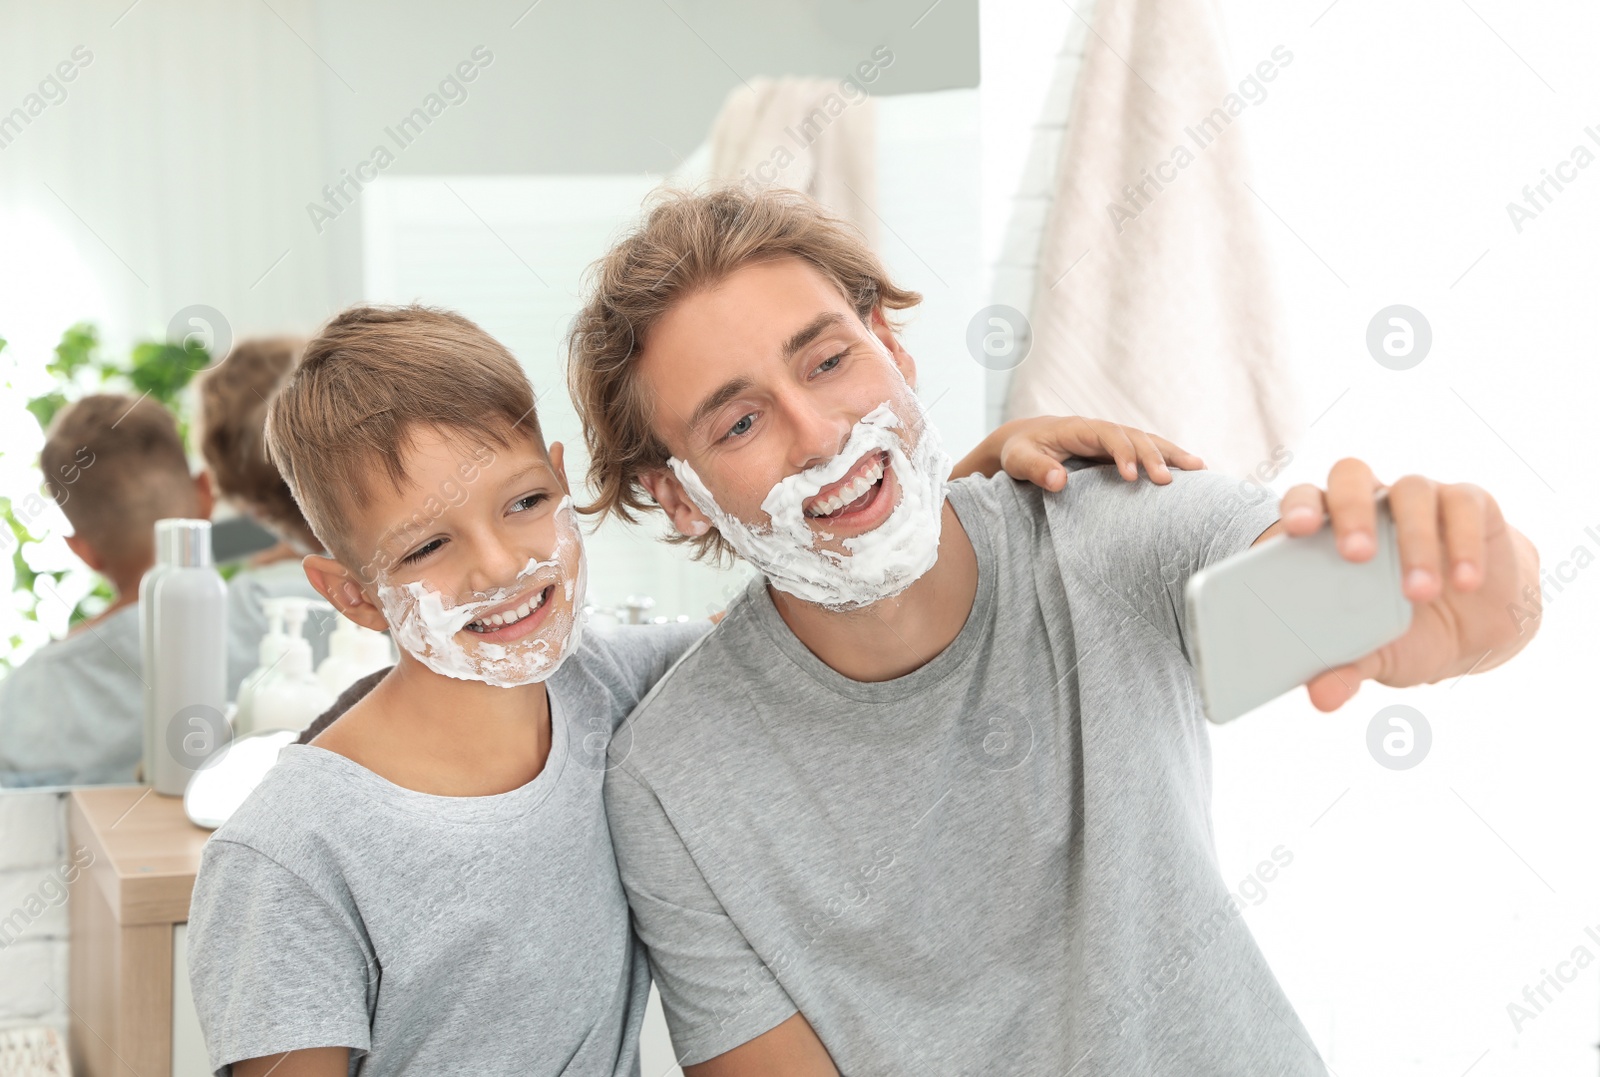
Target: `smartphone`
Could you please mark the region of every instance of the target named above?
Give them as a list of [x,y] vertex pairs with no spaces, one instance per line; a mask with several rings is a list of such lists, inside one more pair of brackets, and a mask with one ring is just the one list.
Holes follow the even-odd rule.
[[1185,593],[1191,651],[1206,717],[1214,723],[1228,722],[1331,669],[1360,658],[1403,634],[1411,624],[1412,605],[1403,595],[1398,545],[1386,490],[1377,497],[1375,556],[1362,563],[1349,562],[1339,554],[1328,522],[1313,535],[1294,537],[1280,534],[1195,574],[1187,583]]

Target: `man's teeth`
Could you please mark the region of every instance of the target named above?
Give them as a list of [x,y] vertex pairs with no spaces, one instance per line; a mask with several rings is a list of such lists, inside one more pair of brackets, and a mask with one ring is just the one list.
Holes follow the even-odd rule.
[[826,516],[836,512],[858,499],[863,495],[883,477],[884,465],[882,459],[878,458],[869,466],[868,470],[830,497],[814,504],[807,510],[807,514],[814,517]]
[[494,614],[473,623],[473,627],[484,629],[503,626],[515,623],[541,607],[549,590],[545,589],[540,591],[531,601],[525,602],[512,610]]

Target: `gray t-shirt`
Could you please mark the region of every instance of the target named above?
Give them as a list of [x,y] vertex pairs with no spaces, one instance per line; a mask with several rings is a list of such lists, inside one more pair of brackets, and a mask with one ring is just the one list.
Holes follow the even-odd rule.
[[498,796],[438,797],[398,787],[341,755],[310,745],[290,745],[244,805],[207,841],[192,900],[188,940],[191,983],[213,1070],[224,1075],[237,1060],[320,1046],[349,1046],[352,1073],[637,1075],[639,1035],[649,984],[648,970],[630,927],[604,814],[602,790],[606,746],[617,724],[709,623],[587,630],[582,645],[549,681],[553,743],[544,770],[528,784]]
[[1224,475],[1177,471],[1170,486],[1124,482],[1108,465],[1078,469],[1058,495],[1000,477],[954,482],[949,498],[975,549],[980,574],[973,610],[953,643],[910,674],[881,683],[854,682],[825,665],[790,632],[757,579],[613,737],[606,800],[620,872],[660,989],[674,1043],[686,1066],[719,1055],[802,1011],[842,1072],[1122,1075],[1325,1074],[1324,1066],[1243,922],[1217,865],[1210,813],[1210,751],[1186,639],[1183,585],[1197,569],[1244,549],[1278,518],[1275,497],[1250,503]]

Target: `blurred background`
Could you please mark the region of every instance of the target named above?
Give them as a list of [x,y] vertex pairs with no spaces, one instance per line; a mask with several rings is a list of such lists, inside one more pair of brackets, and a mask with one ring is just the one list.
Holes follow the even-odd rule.
[[[459,310],[511,347],[534,380],[546,436],[567,443],[571,475],[584,469],[559,346],[592,263],[661,183],[789,180],[817,191],[870,235],[895,278],[925,295],[906,332],[924,402],[956,456],[1004,418],[1046,410],[1118,420],[1172,437],[1219,469],[1279,493],[1357,455],[1389,482],[1408,472],[1482,485],[1540,549],[1547,578],[1535,644],[1503,670],[1399,693],[1372,684],[1332,716],[1291,695],[1212,735],[1217,841],[1225,879],[1242,880],[1280,844],[1294,859],[1244,915],[1332,1071],[1345,1075],[1578,1075],[1600,1070],[1600,867],[1593,856],[1597,702],[1582,675],[1600,634],[1600,497],[1579,440],[1595,423],[1600,156],[1600,10],[1587,3],[1478,0],[1137,2],[1119,22],[1114,0],[786,0],[757,7],[720,0],[516,0],[453,5],[275,0],[223,6],[168,0],[39,6],[4,0],[0,8],[0,500],[0,664],[16,668],[115,599],[64,542],[73,529],[40,486],[42,429],[66,402],[102,388],[161,400],[179,416],[198,472],[193,375],[249,337],[307,333],[348,302],[418,300]],[[42,879],[73,854],[60,791],[0,791],[0,1027],[69,1026],[70,929],[62,903],[38,899]],[[605,525],[591,539],[591,602],[673,618],[721,609],[744,573],[692,564],[642,530]],[[1380,710],[1403,699],[1421,736],[1401,755],[1372,745]],[[214,519],[249,517],[223,497]]]

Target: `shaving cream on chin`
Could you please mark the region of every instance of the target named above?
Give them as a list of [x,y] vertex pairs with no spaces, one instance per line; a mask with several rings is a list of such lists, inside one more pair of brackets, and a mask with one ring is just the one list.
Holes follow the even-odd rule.
[[[915,397],[907,395],[919,432],[909,455],[898,431],[904,423],[887,401],[858,421],[846,445],[835,458],[777,482],[761,504],[770,522],[766,527],[752,526],[722,510],[691,465],[674,457],[668,463],[694,505],[714,522],[720,534],[775,587],[803,601],[840,611],[865,607],[900,594],[933,566],[937,558],[950,461]],[[900,500],[882,525],[865,534],[842,540],[844,552],[818,547],[816,542],[832,538],[809,524],[801,505],[824,487],[842,478],[862,457],[875,450],[886,451],[900,491]]]
[[[571,497],[563,497],[556,510],[557,546],[550,560],[531,558],[511,584],[486,593],[474,593],[466,603],[446,605],[442,596],[419,582],[397,585],[379,585],[379,601],[398,645],[435,673],[457,679],[479,681],[500,687],[515,687],[547,680],[578,647],[581,637],[586,584],[586,563]],[[508,644],[477,640],[462,641],[464,628],[495,607],[523,594],[541,576],[555,588],[547,602],[553,607],[536,633]],[[555,608],[558,597],[565,600],[565,608]]]

